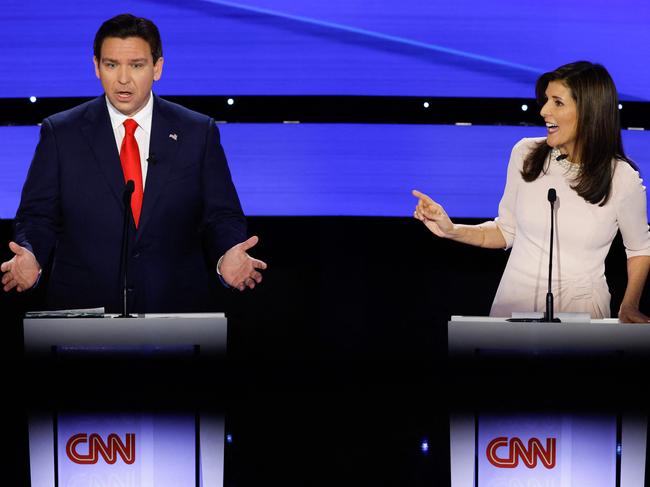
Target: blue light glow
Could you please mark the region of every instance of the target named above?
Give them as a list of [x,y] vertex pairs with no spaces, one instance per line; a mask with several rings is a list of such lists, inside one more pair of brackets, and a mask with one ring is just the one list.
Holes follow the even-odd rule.
[[429,444],[427,439],[423,439],[420,444],[420,446],[421,452],[425,454],[428,453],[429,449]]

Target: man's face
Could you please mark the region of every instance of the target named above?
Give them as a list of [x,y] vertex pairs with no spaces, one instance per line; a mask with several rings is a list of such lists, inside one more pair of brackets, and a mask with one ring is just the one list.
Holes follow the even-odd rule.
[[111,104],[126,116],[133,116],[144,107],[149,98],[153,81],[160,79],[164,62],[161,56],[154,65],[150,45],[144,39],[137,37],[129,37],[125,39],[109,37],[103,40],[100,59],[94,57],[95,71]]

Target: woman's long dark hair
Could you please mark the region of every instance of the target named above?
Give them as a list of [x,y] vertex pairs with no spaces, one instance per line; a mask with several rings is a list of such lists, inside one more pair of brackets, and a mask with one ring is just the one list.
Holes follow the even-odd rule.
[[[607,203],[610,196],[614,169],[613,159],[624,160],[637,170],[633,162],[625,155],[622,144],[617,91],[611,76],[603,66],[584,61],[564,65],[553,71],[543,74],[536,82],[536,98],[541,107],[546,101],[546,88],[551,81],[559,81],[569,88],[577,106],[576,153],[579,157],[580,169],[573,189],[588,202],[602,206]],[[522,172],[523,179],[528,182],[533,181],[548,170],[547,161],[551,148],[543,141],[533,149],[525,159]]]

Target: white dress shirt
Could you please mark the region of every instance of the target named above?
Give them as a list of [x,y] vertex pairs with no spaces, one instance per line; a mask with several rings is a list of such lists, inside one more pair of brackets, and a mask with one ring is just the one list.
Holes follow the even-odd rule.
[[143,108],[134,115],[129,117],[125,115],[115,108],[106,97],[106,102],[119,154],[125,133],[125,129],[123,124],[126,119],[131,118],[137,122],[138,126],[135,132],[135,138],[138,144],[142,174],[143,190],[146,184],[150,141],[153,109],[153,94],[150,93],[149,99]]
[[[145,186],[148,166],[148,162],[152,120],[153,106],[153,94],[150,93],[149,99],[143,108],[133,116],[128,117],[115,108],[106,97],[106,101],[110,118],[119,154],[122,143],[125,133],[125,129],[123,124],[126,119],[131,118],[138,123],[135,133],[135,137],[138,144],[142,172],[143,190]],[[217,264],[217,274],[221,277],[220,267],[224,256],[221,256]]]

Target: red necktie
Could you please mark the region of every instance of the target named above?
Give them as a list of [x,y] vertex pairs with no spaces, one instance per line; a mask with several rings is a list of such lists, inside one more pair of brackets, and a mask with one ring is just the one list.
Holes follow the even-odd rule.
[[131,206],[136,228],[138,227],[143,198],[143,190],[142,173],[139,149],[134,134],[138,126],[134,119],[128,119],[124,121],[125,135],[121,147],[120,155],[121,165],[123,170],[125,181],[134,180],[135,187],[131,202]]

